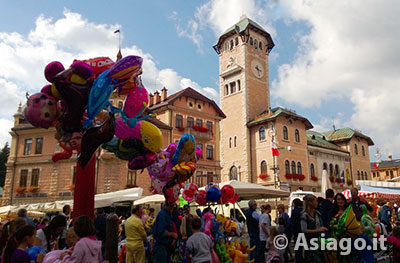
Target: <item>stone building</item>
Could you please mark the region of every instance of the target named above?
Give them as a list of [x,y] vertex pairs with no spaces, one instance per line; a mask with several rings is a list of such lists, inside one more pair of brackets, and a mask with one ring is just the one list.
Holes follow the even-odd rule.
[[[314,127],[305,117],[298,115],[295,111],[278,107],[271,107],[270,102],[269,77],[269,56],[274,44],[270,34],[259,25],[247,17],[243,17],[240,21],[225,31],[219,38],[214,48],[219,57],[220,103],[222,109],[226,116],[221,122],[221,154],[222,180],[235,179],[255,183],[285,187],[292,191],[301,188],[305,190],[319,190],[323,168],[326,169],[334,183],[334,187],[339,189],[352,186],[355,181],[355,176],[359,174],[367,177],[370,171],[368,146],[373,145],[372,140],[358,131],[349,128],[333,130],[323,133],[309,131]],[[279,149],[279,156],[273,156],[272,145]]]
[[389,155],[387,160],[385,160],[375,163],[371,163],[371,176],[372,180],[377,181],[382,181],[399,182],[400,180],[400,159],[394,159],[393,160],[392,155]]

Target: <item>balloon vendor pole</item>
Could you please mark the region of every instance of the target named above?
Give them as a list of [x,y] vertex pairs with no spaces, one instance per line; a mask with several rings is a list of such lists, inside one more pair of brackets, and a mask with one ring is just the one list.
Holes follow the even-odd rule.
[[83,169],[77,161],[76,181],[74,193],[73,214],[73,218],[74,220],[80,216],[86,215],[94,219],[94,210],[95,182],[96,158],[96,154],[94,154],[88,164]]

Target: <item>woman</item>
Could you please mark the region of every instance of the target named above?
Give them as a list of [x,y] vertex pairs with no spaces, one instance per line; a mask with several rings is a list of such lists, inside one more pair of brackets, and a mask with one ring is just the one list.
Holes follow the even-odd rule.
[[58,250],[58,239],[59,237],[63,232],[66,227],[67,224],[66,217],[62,215],[57,215],[50,221],[49,225],[44,228],[38,230],[36,234],[37,238],[41,241],[41,245],[40,246],[47,252],[49,252],[53,250]]
[[[313,238],[318,238],[321,233],[329,231],[326,227],[323,227],[321,216],[317,210],[318,204],[317,197],[311,194],[307,194],[304,198],[304,204],[303,213],[301,217],[301,227],[302,233],[305,233],[306,238],[308,246],[310,246],[310,240]],[[315,250],[305,250],[305,262],[322,262],[322,260],[317,254]]]
[[345,196],[341,193],[337,193],[334,198],[334,200],[331,214],[331,218],[334,219],[335,222],[337,222],[343,214],[348,206],[347,200],[346,200]]

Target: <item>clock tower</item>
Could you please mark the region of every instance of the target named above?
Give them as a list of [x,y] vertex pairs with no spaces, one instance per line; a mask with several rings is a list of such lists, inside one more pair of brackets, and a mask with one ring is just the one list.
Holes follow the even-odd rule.
[[252,182],[251,173],[251,144],[250,131],[246,124],[255,119],[256,116],[262,113],[268,113],[270,109],[269,78],[268,69],[268,56],[274,45],[273,41],[269,33],[256,23],[247,17],[243,17],[240,21],[231,27],[222,34],[214,46],[215,50],[219,56],[220,103],[223,111],[227,116],[222,122],[221,127],[221,152],[222,180],[236,180]]

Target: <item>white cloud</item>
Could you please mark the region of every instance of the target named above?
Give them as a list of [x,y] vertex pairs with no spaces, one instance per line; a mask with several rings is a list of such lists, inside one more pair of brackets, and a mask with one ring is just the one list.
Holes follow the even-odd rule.
[[398,132],[400,128],[400,105],[396,100],[400,94],[398,88],[400,81],[399,71],[400,67],[400,54],[398,50],[400,43],[400,35],[396,33],[400,22],[400,3],[396,1],[388,1],[377,3],[371,0],[364,1],[358,0],[345,2],[341,1],[322,1],[318,0],[302,1],[284,0],[280,2],[282,8],[286,9],[287,19],[292,21],[303,22],[310,26],[310,34],[302,37],[296,58],[292,63],[280,66],[278,79],[272,83],[272,95],[291,103],[304,107],[321,107],[321,112],[326,101],[333,102],[337,100],[348,100],[353,103],[354,111],[350,120],[344,120],[342,124],[359,129],[374,139],[376,146],[400,156],[400,136]]
[[[39,91],[44,85],[48,84],[44,76],[44,69],[47,63],[56,60],[62,62],[66,68],[71,64],[74,59],[86,59],[101,56],[107,56],[114,60],[118,50],[118,36],[114,33],[115,29],[120,29],[120,25],[97,24],[89,21],[79,14],[64,9],[64,17],[57,20],[40,16],[36,21],[34,26],[27,36],[16,32],[10,33],[0,32],[0,88],[2,92],[0,103],[3,107],[0,113],[0,144],[11,139],[8,133],[12,125],[12,116],[16,111],[20,101],[25,102],[25,92],[32,94]],[[159,90],[164,86],[168,89],[170,94],[190,86],[201,92],[205,92],[215,98],[215,92],[210,92],[209,88],[204,89],[194,81],[181,76],[172,69],[159,69],[153,57],[136,46],[132,45],[121,50],[123,55],[138,55],[144,58],[142,79],[146,88],[151,92]]]

